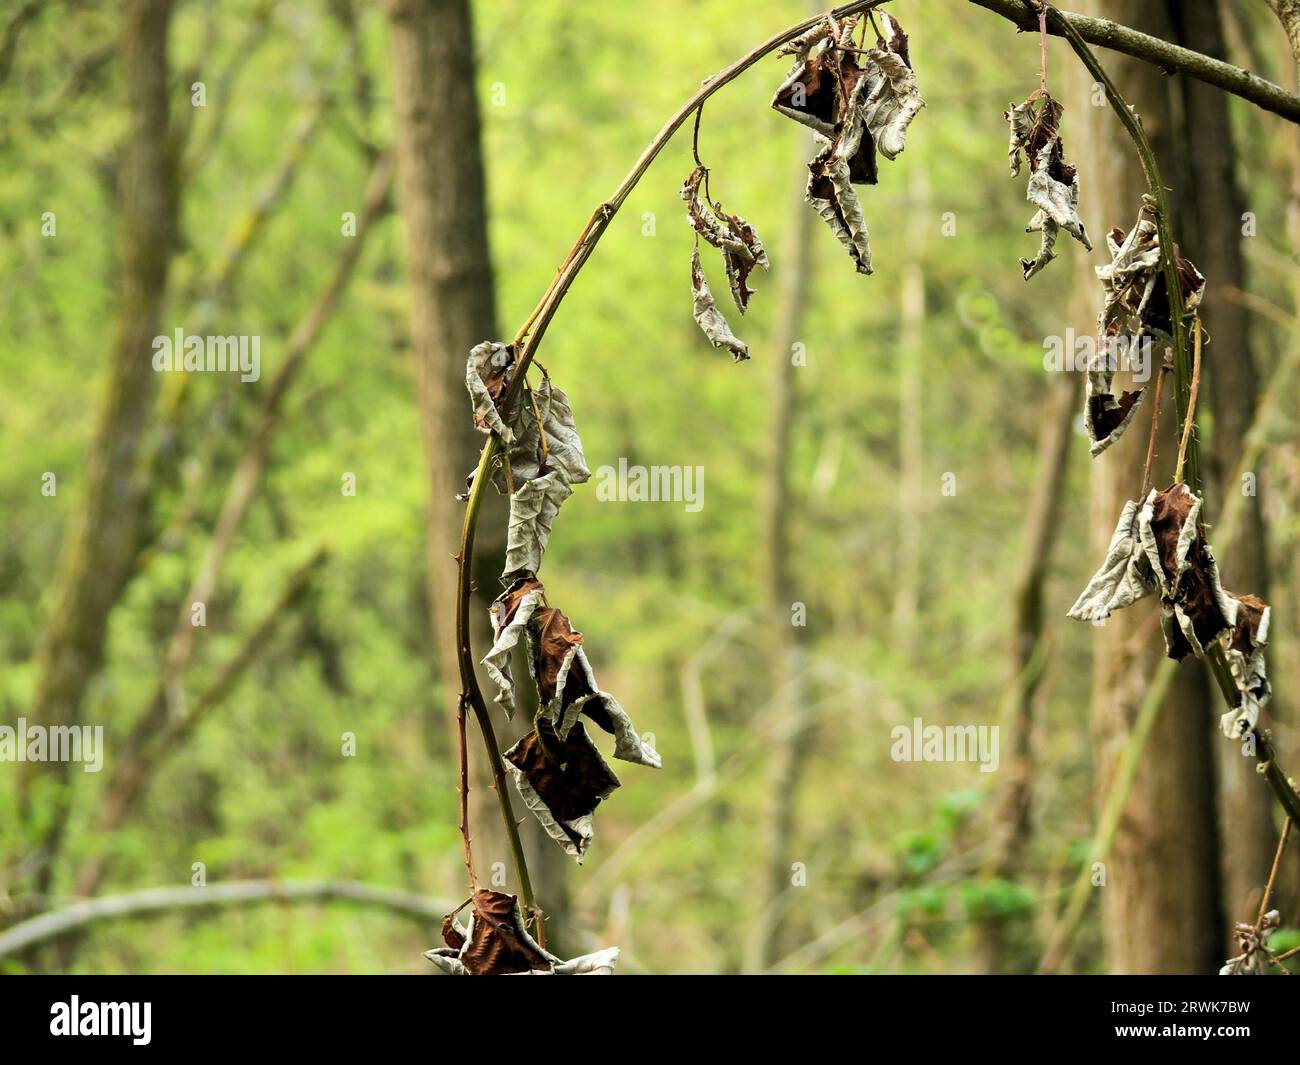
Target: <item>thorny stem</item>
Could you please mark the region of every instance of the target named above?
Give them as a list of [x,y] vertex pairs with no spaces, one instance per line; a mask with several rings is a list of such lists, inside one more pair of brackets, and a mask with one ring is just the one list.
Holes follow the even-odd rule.
[[484,486],[489,479],[493,437],[483,449],[469,497],[458,557],[456,639],[462,692],[460,698],[462,707],[467,702],[474,712],[486,750],[500,809],[520,886],[524,911],[533,913],[539,924],[531,883],[521,840],[509,797],[502,763],[503,759],[496,738],[491,718],[475,676],[470,634],[469,612],[474,534]]
[[1157,379],[1154,391],[1154,398],[1148,447],[1144,465],[1142,485],[1137,498],[1141,502],[1145,499],[1151,486],[1151,474],[1155,453],[1164,380],[1170,368],[1162,364]]
[[[827,16],[818,13],[786,28],[707,80],[662,127],[610,197],[595,208],[546,291],[515,337],[516,364],[500,408],[508,411],[518,397],[529,368],[549,324],[581,268],[590,257],[608,225],[656,157],[686,121],[713,94],[775,50],[821,22]],[[523,909],[532,915],[539,931],[544,920],[534,901],[533,891],[517,826],[506,787],[501,754],[475,671],[469,624],[472,553],[481,502],[500,443],[498,436],[492,433],[484,445],[468,498],[458,556],[456,637],[462,697],[473,710],[484,741],[520,887]],[[838,18],[876,8],[886,0],[854,0],[831,11],[831,17]]]
[[1042,94],[1049,95],[1047,74],[1048,52],[1047,42],[1048,36],[1046,22],[1046,7],[1040,7],[1038,12],[1040,39],[1040,90]]
[[1262,930],[1275,885],[1282,855],[1287,844],[1292,824],[1292,820],[1289,815],[1285,820],[1273,861],[1268,881],[1260,905],[1255,928],[1257,934]]
[[465,862],[472,890],[477,890],[478,884],[473,860],[471,839],[468,818],[468,764],[466,723],[466,701],[462,695],[457,701],[457,730],[459,769],[459,826],[463,843]]
[[1194,429],[1197,396],[1199,389],[1201,365],[1202,331],[1199,316],[1193,319],[1194,343],[1194,357],[1188,409],[1184,420],[1174,476],[1174,483],[1181,482],[1184,469],[1184,464],[1190,439]]

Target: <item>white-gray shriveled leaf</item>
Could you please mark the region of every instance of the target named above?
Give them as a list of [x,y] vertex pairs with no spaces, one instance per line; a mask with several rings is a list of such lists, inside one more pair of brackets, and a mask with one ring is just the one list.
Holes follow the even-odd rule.
[[[1106,241],[1112,261],[1095,269],[1103,288],[1104,302],[1099,321],[1099,334],[1102,338],[1115,336],[1125,329],[1166,339],[1171,336],[1170,304],[1165,288],[1155,200],[1144,194],[1136,223],[1127,233],[1117,227],[1111,230]],[[1195,265],[1183,257],[1175,246],[1174,257],[1184,310],[1189,313],[1199,307],[1206,280]]]
[[[558,471],[571,487],[589,480],[590,474],[567,395],[545,375],[537,388],[524,392],[512,407],[510,422],[514,441],[505,449],[511,478],[506,478],[506,460],[499,464],[493,474],[493,482],[503,495],[549,471]],[[539,430],[538,414],[541,418]]]
[[735,336],[717,306],[702,269],[697,246],[692,252],[691,277],[693,300],[693,316],[703,333],[715,347],[730,351],[736,362],[747,360],[751,357],[747,346]]
[[813,47],[823,42],[829,37],[838,37],[838,26],[833,18],[828,13],[814,26],[778,49],[778,55],[796,55],[802,57],[807,55]]
[[518,486],[510,499],[510,506],[506,558],[502,577],[504,581],[516,573],[537,573],[550,535],[552,523],[562,504],[574,492],[560,471],[553,470]]
[[1237,603],[1237,616],[1232,633],[1226,641],[1225,652],[1230,669],[1240,694],[1238,706],[1221,716],[1221,727],[1227,737],[1235,739],[1256,728],[1261,710],[1271,699],[1271,686],[1267,677],[1264,650],[1268,642],[1271,608],[1254,596],[1232,596]]
[[925,104],[920,95],[915,75],[903,56],[889,49],[873,48],[868,51],[866,80],[869,86],[858,107],[863,122],[870,132],[881,155],[890,160],[894,159],[905,149],[907,128]]
[[484,342],[475,346],[469,354],[466,373],[466,385],[472,399],[475,425],[484,433],[496,432],[507,445],[513,440],[513,433],[502,417],[497,405],[502,400],[514,361],[514,354],[512,346],[497,342]]
[[1145,385],[1133,391],[1124,391],[1117,397],[1114,393],[1115,370],[1111,362],[1110,347],[1092,351],[1089,359],[1085,383],[1085,427],[1090,443],[1090,454],[1095,457],[1107,449],[1121,437],[1135,416],[1145,392]]
[[494,644],[482,660],[485,670],[498,689],[494,701],[503,708],[508,718],[512,717],[516,707],[511,655],[533,614],[544,598],[544,588],[536,579],[520,578],[490,606],[494,635]]
[[1067,616],[1081,621],[1100,621],[1154,592],[1158,586],[1150,562],[1139,540],[1138,515],[1139,501],[1129,500],[1125,505],[1116,526],[1104,561],[1069,611]]
[[836,155],[835,144],[827,142],[808,165],[809,175],[804,197],[814,208],[849,254],[858,272],[864,274],[872,274],[871,255],[868,230],[859,201],[851,182],[847,164]]
[[1227,961],[1219,971],[1219,975],[1263,975],[1268,971],[1270,953],[1268,949],[1268,940],[1281,923],[1280,911],[1272,910],[1263,916],[1258,931],[1252,924],[1238,923],[1234,930],[1234,938],[1241,953]]
[[1053,146],[1046,146],[1039,152],[1039,160],[1028,182],[1027,199],[1038,208],[1026,228],[1027,232],[1041,233],[1039,251],[1033,260],[1020,259],[1026,281],[1031,278],[1056,256],[1054,249],[1058,232],[1063,229],[1090,250],[1092,246],[1077,212],[1079,185],[1077,174],[1073,174],[1068,185],[1052,176],[1049,169]]
[[1025,150],[1036,118],[1036,110],[1032,99],[1017,105],[1011,105],[1004,115],[1009,124],[1010,129],[1009,146],[1010,170],[1012,177],[1020,175],[1022,163],[1022,154]]
[[1025,280],[1029,280],[1056,257],[1055,246],[1059,232],[1064,229],[1090,251],[1092,246],[1077,211],[1079,186],[1076,168],[1065,162],[1059,131],[1062,106],[1041,90],[1019,105],[1013,105],[1003,114],[1010,127],[1009,157],[1012,176],[1019,176],[1022,152],[1032,167],[1027,189],[1027,198],[1037,209],[1025,231],[1040,233],[1040,246],[1034,259],[1020,259]]

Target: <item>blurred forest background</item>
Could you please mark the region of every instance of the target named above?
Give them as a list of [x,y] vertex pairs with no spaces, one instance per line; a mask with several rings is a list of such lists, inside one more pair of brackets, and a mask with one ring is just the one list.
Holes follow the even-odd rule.
[[[0,764],[0,928],[88,897],[263,880],[315,883],[309,898],[144,912],[0,955],[0,972],[426,972],[440,914],[466,894],[457,825],[449,606],[462,505],[451,498],[480,447],[462,382],[470,345],[515,333],[588,217],[699,81],[812,9],[797,0],[661,0],[647,4],[473,0],[473,44],[458,0],[178,0],[176,4],[5,0],[0,5],[0,515],[0,719],[103,725],[104,769]],[[1132,226],[1143,184],[1131,144],[1064,42],[1052,39],[1047,69],[1096,252],[1061,238],[1059,260],[1026,284],[1016,259],[1033,251],[1023,181],[1008,177],[1005,109],[1039,87],[1039,40],[971,3],[897,0],[926,107],[911,126],[906,150],[863,195],[877,272],[863,278],[802,199],[806,132],[768,107],[789,61],[771,56],[709,100],[699,138],[715,196],[757,225],[774,262],[738,331],[755,357],[737,366],[691,321],[690,232],[677,191],[692,166],[689,128],[669,145],[626,203],[550,327],[540,360],[570,395],[590,465],[703,465],[705,504],[600,502],[588,483],[563,508],[546,558],[547,593],[586,635],[595,669],[664,756],[661,772],[617,765],[624,786],[598,810],[595,845],[580,869],[544,838],[514,796],[559,950],[623,946],[622,972],[1032,972],[1054,942],[1056,971],[1214,971],[1231,952],[1232,923],[1254,918],[1282,822],[1268,789],[1216,726],[1220,709],[1195,660],[1179,666],[1104,855],[1094,841],[1118,757],[1163,651],[1151,599],[1099,629],[1064,619],[1140,480],[1148,410],[1122,444],[1091,461],[1081,423],[1081,375],[1044,372],[1044,338],[1095,329],[1106,229]],[[1300,669],[1300,403],[1291,370],[1300,347],[1300,129],[1208,86],[1099,50],[1153,137],[1177,206],[1181,246],[1209,278],[1201,437],[1213,514],[1233,492],[1242,448],[1257,483],[1229,544],[1210,534],[1229,586],[1272,602],[1270,723],[1287,768],[1300,765],[1292,694]],[[1072,3],[1296,87],[1292,45],[1266,0]],[[175,332],[261,337],[261,378],[151,372],[151,339]],[[894,762],[892,727],[1002,724],[1000,765]],[[518,891],[473,737],[477,860]],[[479,616],[494,591],[505,511],[494,500],[482,522]],[[1295,850],[1282,873],[1280,948],[1300,942]],[[1106,862],[1076,929],[1067,913],[1073,884]]]

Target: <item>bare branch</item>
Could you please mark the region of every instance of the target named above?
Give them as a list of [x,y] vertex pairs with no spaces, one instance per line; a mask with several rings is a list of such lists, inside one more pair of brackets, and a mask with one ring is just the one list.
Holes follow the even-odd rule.
[[385,909],[421,922],[438,920],[456,904],[415,894],[353,881],[302,881],[244,880],[199,887],[188,886],[156,888],[81,902],[29,919],[0,933],[0,957],[12,955],[84,930],[101,921],[158,916],[180,911],[217,908],[237,908],[270,902],[295,904],[338,900]]

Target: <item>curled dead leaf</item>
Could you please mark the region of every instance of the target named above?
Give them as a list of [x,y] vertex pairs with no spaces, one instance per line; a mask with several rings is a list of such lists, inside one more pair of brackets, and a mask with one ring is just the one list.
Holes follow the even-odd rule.
[[693,250],[691,265],[691,277],[693,300],[693,317],[713,346],[730,351],[735,362],[748,360],[750,356],[747,345],[735,336],[723,315],[719,311],[702,269],[698,247]]
[[1199,518],[1202,500],[1184,484],[1176,483],[1163,491],[1152,490],[1139,516],[1141,542],[1158,582],[1161,595],[1162,625],[1169,657],[1178,660],[1189,654],[1202,657],[1205,648],[1235,624],[1238,604],[1222,590],[1216,561],[1203,533]]
[[1264,649],[1267,644],[1271,610],[1269,606],[1254,595],[1232,596],[1237,606],[1237,616],[1232,630],[1226,642],[1226,657],[1240,695],[1237,707],[1221,716],[1221,728],[1229,738],[1238,738],[1256,727],[1261,710],[1271,698],[1271,686],[1267,676]]
[[516,896],[480,888],[474,893],[472,914],[464,927],[452,915],[445,917],[442,929],[447,946],[426,951],[425,956],[446,975],[611,975],[620,955],[619,948],[608,948],[565,961],[548,952],[538,944],[528,932]]
[[466,375],[466,384],[472,400],[475,426],[481,431],[487,433],[496,432],[506,444],[513,439],[512,431],[503,419],[501,411],[514,362],[514,347],[500,342],[491,341],[477,344],[469,354]]
[[524,804],[532,811],[547,833],[581,864],[593,837],[592,816],[598,804],[620,786],[619,782],[580,722],[562,739],[548,721],[539,717],[535,728],[508,750],[504,756]]
[[1068,612],[1068,617],[1085,621],[1100,621],[1154,592],[1158,584],[1139,538],[1138,502],[1130,499],[1124,506],[1116,526],[1104,561]]
[[1010,155],[1012,176],[1019,176],[1022,153],[1032,166],[1026,197],[1037,209],[1027,225],[1026,231],[1040,233],[1040,247],[1034,259],[1020,259],[1025,280],[1030,279],[1056,257],[1055,244],[1059,232],[1063,229],[1090,251],[1092,246],[1078,213],[1079,187],[1077,169],[1065,162],[1063,144],[1059,134],[1062,105],[1041,89],[1023,103],[1011,106],[1003,115],[1010,125]]

